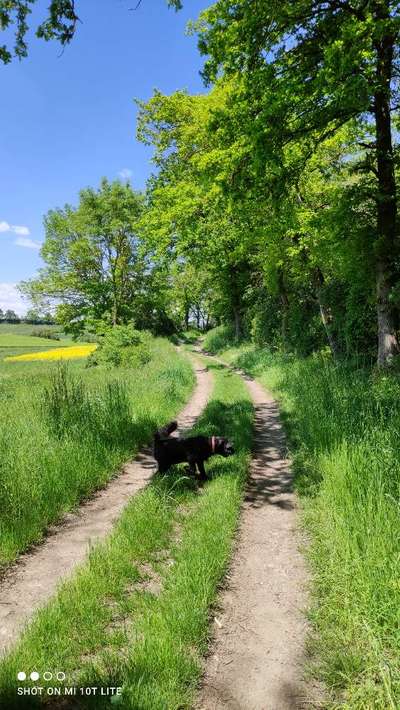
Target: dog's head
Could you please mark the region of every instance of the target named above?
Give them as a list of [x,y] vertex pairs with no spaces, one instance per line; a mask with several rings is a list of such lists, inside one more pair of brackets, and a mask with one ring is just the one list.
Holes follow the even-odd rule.
[[234,447],[232,443],[226,439],[222,437],[221,436],[218,440],[216,449],[216,453],[225,457],[226,457],[230,456],[234,454]]

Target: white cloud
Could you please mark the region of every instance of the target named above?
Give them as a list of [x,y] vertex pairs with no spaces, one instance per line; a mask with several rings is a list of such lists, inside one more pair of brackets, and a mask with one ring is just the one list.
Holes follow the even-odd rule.
[[28,227],[24,226],[12,225],[11,227],[11,231],[15,233],[15,234],[22,235],[26,236],[30,234],[30,231]]
[[28,227],[21,225],[11,225],[5,221],[0,221],[0,232],[11,232],[18,235],[27,236],[31,233]]
[[131,169],[127,168],[123,168],[118,174],[120,178],[128,180],[128,179],[132,177],[133,173],[133,172]]
[[13,310],[20,315],[24,315],[27,310],[27,305],[21,295],[18,291],[15,283],[0,283],[0,308],[4,311],[9,309]]
[[41,244],[39,242],[35,241],[28,237],[17,237],[17,238],[14,243],[15,245],[27,248],[38,250],[41,248]]

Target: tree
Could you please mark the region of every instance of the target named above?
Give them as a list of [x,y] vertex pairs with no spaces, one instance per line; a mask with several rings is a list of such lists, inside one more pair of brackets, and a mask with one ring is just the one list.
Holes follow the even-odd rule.
[[248,98],[253,114],[252,125],[246,127],[255,141],[255,164],[264,171],[269,170],[283,178],[281,160],[283,147],[300,142],[312,152],[314,146],[352,119],[366,118],[370,131],[376,135],[363,146],[372,159],[366,161],[376,180],[376,238],[374,243],[378,340],[378,364],[385,367],[399,350],[391,297],[397,274],[398,241],[396,232],[397,210],[391,113],[397,107],[399,67],[398,59],[399,3],[388,0],[303,0],[272,3],[267,0],[259,0],[256,13],[253,0],[218,0],[208,10],[204,11],[198,24],[200,50],[209,56],[204,69],[205,79],[212,80],[222,72],[228,76],[243,73]]
[[237,338],[243,333],[243,299],[250,273],[249,261],[254,243],[252,227],[254,209],[246,209],[242,201],[231,199],[231,195],[224,190],[224,182],[230,182],[242,153],[235,144],[227,149],[218,131],[213,130],[212,117],[225,103],[229,94],[229,86],[220,85],[207,95],[190,96],[185,92],[179,91],[168,97],[158,92],[146,103],[141,103],[138,133],[139,139],[155,147],[154,159],[159,173],[150,180],[148,188],[148,203],[141,223],[149,241],[154,244],[160,257],[172,260],[182,260],[196,270],[203,278],[206,270],[208,284],[212,285],[213,295],[212,316],[234,321]]
[[43,321],[42,320],[39,310],[34,308],[30,308],[27,312],[24,319],[26,323],[39,324]]
[[136,228],[142,209],[143,199],[141,195],[133,191],[129,184],[111,183],[104,179],[99,190],[88,188],[81,191],[77,208],[67,205],[62,209],[51,210],[45,217],[45,240],[41,253],[45,266],[36,278],[21,284],[21,291],[28,295],[34,303],[40,303],[42,307],[51,302],[55,303],[57,319],[68,329],[78,333],[91,321],[104,319],[114,325],[126,322],[134,317],[135,300],[144,288],[148,266]]
[[14,310],[11,309],[7,309],[4,315],[4,320],[9,323],[19,323],[20,319],[18,315],[16,314]]
[[[55,39],[64,47],[71,42],[75,34],[79,18],[77,14],[75,0],[51,0],[48,9],[48,14],[45,20],[36,28],[36,36],[47,41]],[[5,30],[11,25],[15,24],[15,34],[14,55],[20,59],[27,56],[28,50],[26,40],[26,35],[29,28],[28,19],[32,11],[32,7],[38,0],[0,0],[0,29]],[[0,61],[7,63],[11,61],[13,54],[7,46],[3,44],[0,48]],[[180,10],[181,4],[180,0],[169,0],[168,5]],[[137,7],[141,4],[139,0]]]
[[37,308],[30,308],[23,319],[25,323],[40,324],[45,324],[49,325],[55,323],[55,319],[51,312],[41,310]]
[[210,281],[207,266],[200,268],[200,266],[196,268],[191,262],[180,258],[170,265],[171,287],[169,294],[170,306],[175,318],[186,331],[192,321],[197,327],[206,329],[209,325],[212,308],[212,301],[214,294]]

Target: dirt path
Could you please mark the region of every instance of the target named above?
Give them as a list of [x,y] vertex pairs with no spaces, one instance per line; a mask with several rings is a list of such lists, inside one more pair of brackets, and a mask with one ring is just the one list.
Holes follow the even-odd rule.
[[256,416],[254,453],[242,513],[237,546],[225,589],[220,598],[220,606],[214,626],[214,641],[206,664],[204,680],[196,708],[203,710],[289,710],[311,707],[310,692],[302,682],[306,623],[302,611],[306,605],[305,585],[306,573],[303,559],[298,549],[300,541],[297,528],[296,498],[292,490],[292,476],[289,462],[285,457],[285,439],[276,402],[259,384],[242,373],[238,373],[244,377],[254,403]]
[[[21,556],[16,563],[8,569],[0,584],[0,655],[4,653],[17,638],[26,623],[37,609],[45,603],[55,591],[61,580],[70,575],[76,565],[83,561],[91,545],[107,535],[129,499],[147,484],[155,471],[155,463],[149,447],[141,451],[133,461],[124,466],[120,475],[111,481],[106,488],[96,493],[92,499],[80,507],[78,511],[65,516],[61,524],[54,527],[44,542],[32,551]],[[212,376],[198,360],[193,360],[197,383],[193,396],[178,418],[179,427],[181,431],[191,427],[206,405],[212,388]]]

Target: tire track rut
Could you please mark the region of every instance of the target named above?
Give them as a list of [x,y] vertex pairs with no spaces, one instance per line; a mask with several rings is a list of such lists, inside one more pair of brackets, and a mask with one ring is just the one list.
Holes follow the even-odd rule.
[[[299,535],[296,497],[292,489],[292,472],[286,454],[285,437],[276,401],[262,386],[240,370],[234,370],[246,381],[255,409],[254,452],[243,504],[236,548],[224,590],[218,602],[217,619],[213,629],[213,640],[196,706],[200,710],[292,710],[296,708],[315,707],[309,698],[313,691],[304,683],[305,645],[307,626],[304,612],[307,602],[306,589],[307,577],[304,559],[299,550],[301,540]],[[227,364],[215,358],[221,364]]]

